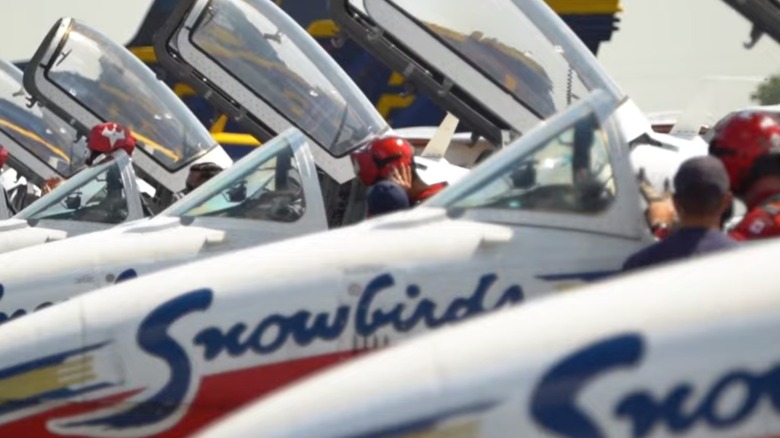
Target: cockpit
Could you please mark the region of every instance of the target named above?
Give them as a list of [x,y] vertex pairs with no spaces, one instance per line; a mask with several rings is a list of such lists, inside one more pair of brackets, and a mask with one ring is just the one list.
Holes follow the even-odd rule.
[[76,175],[58,187],[50,194],[18,213],[15,218],[35,221],[42,220],[67,220],[105,224],[118,224],[128,219],[131,207],[127,194],[127,188],[130,187],[137,190],[130,171],[130,163],[123,151],[119,151],[105,161]]
[[583,231],[589,233],[605,234],[635,239],[642,234],[642,216],[637,204],[637,187],[623,137],[615,114],[621,102],[620,97],[596,89],[566,110],[549,119],[545,125],[531,131],[511,144],[498,156],[491,157],[472,171],[469,177],[446,189],[423,205],[446,209],[449,214],[489,222]]
[[480,187],[475,187],[473,191],[450,204],[450,208],[483,208],[591,214],[604,211],[615,198],[616,190],[608,149],[608,138],[595,117],[591,116],[578,121],[573,125],[551,137],[521,158],[516,160]]
[[[261,154],[253,154],[236,164],[233,170],[218,175],[208,182],[188,199],[176,204],[160,215],[187,217],[212,217],[255,220],[286,223],[295,222],[303,217],[306,212],[307,204],[304,187],[304,177],[301,173],[303,164],[296,158],[295,149],[308,148],[304,137],[297,131],[291,131],[282,134],[265,145]],[[314,169],[308,169],[306,173],[311,173]]]

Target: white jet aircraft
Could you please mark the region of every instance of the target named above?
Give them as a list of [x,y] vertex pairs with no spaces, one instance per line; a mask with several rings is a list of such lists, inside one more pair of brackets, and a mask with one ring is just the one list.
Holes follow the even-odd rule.
[[[511,147],[485,161],[468,176],[415,210],[353,226],[223,255],[158,272],[78,297],[0,327],[0,336],[11,340],[0,347],[0,372],[15,389],[36,377],[40,363],[56,368],[75,362],[88,364],[76,384],[57,382],[14,393],[6,414],[0,414],[0,431],[8,433],[99,435],[142,435],[187,433],[247,401],[320,368],[351,357],[374,345],[387,345],[425,331],[614,273],[629,254],[652,241],[640,207],[639,193],[627,144],[637,138],[627,122],[625,97],[601,75],[593,73],[595,60],[571,32],[547,30],[555,44],[554,66],[562,62],[591,79],[577,87],[588,97],[561,101],[572,107],[533,130],[508,109],[524,107],[520,101],[497,100],[507,130],[524,135]],[[237,76],[262,69],[278,73],[274,86],[291,86],[287,94],[300,97],[307,88],[293,88],[300,78],[278,63],[257,61],[275,56],[266,47],[293,37],[257,12],[274,5],[265,1],[200,0],[180,3],[174,14],[182,19],[158,33],[178,36],[157,46],[183,67],[198,63],[203,85],[221,74],[232,88],[213,93],[252,123],[247,108],[269,108]],[[535,8],[532,22],[567,29],[541,2],[514,3],[507,0],[502,6],[522,18],[525,8]],[[240,29],[247,29],[267,41],[245,48]],[[495,81],[474,68],[466,75],[486,87]],[[302,113],[289,103],[283,118]],[[334,159],[330,170],[338,170],[343,161]],[[258,80],[258,86],[269,88],[268,81]],[[558,93],[543,96],[558,102]],[[283,116],[275,110],[267,120]]]
[[[244,403],[321,368],[351,358],[370,347],[390,345],[414,335],[615,273],[627,256],[650,241],[631,164],[614,115],[621,99],[597,90],[481,164],[466,177],[416,209],[346,227],[193,262],[85,294],[0,326],[0,398],[0,434],[108,436],[180,435],[189,433]],[[39,380],[44,372],[66,377]]]
[[[226,168],[232,163],[228,155],[213,139],[205,128],[169,88],[129,51],[87,26],[72,19],[61,19],[53,26],[24,72],[24,85],[35,100],[71,124],[80,136],[85,136],[91,127],[103,121],[115,121],[131,128],[139,142],[132,161],[118,158],[114,162],[64,182],[48,195],[31,204],[11,219],[0,222],[0,253],[94,231],[106,229],[122,222],[129,222],[151,216],[154,208],[141,194],[140,184],[148,185],[161,206],[170,205],[173,194],[183,189],[190,164],[212,161]],[[110,191],[123,198],[124,207],[107,209],[105,202]],[[137,168],[140,180],[134,175]]]
[[340,366],[250,405],[196,437],[215,438],[261,435],[266,438],[445,437],[473,438],[536,437],[767,437],[780,435],[780,396],[776,379],[780,379],[780,347],[770,334],[780,327],[780,297],[773,276],[780,245],[777,241],[683,262],[615,279],[572,293],[539,301],[426,335],[401,345]]
[[[281,110],[295,117],[290,121],[263,116],[262,112],[250,111],[246,117],[267,121],[272,132],[284,132],[247,157],[153,219],[0,255],[0,281],[5,289],[0,304],[0,313],[12,318],[109,284],[186,262],[356,222],[357,215],[337,212],[341,207],[340,193],[328,194],[321,185],[313,149],[327,150],[340,135],[338,130],[349,129],[356,134],[341,140],[338,147],[345,151],[361,147],[366,139],[381,135],[389,127],[348,77],[308,34],[274,5],[269,3],[253,11],[249,18],[260,25],[266,19],[284,33],[284,40],[276,50],[288,58],[285,68],[292,72],[306,72],[306,81],[300,76],[292,85],[296,93],[307,100],[293,99],[264,85],[274,82],[284,91],[277,69],[230,69],[244,83],[255,83],[249,89],[256,102],[262,97]],[[448,144],[446,133],[442,139],[434,138],[415,162],[421,178],[433,182],[446,181],[453,183],[467,173],[467,169],[450,165],[442,157]],[[223,7],[211,12],[213,19],[209,25],[235,29],[245,24],[246,16],[230,13],[246,6],[234,1],[226,1]],[[354,210],[364,217],[364,203],[357,183],[347,187],[353,189],[346,208]],[[260,32],[243,32],[242,44],[256,48],[268,43]],[[216,75],[208,84],[219,89],[229,89],[230,82],[226,75]],[[206,46],[214,53],[227,53],[228,48]],[[197,26],[188,31],[201,38],[202,29]],[[307,106],[308,112],[293,112],[295,105]],[[213,35],[222,35],[223,28],[208,28]],[[308,130],[302,132],[290,126],[300,126]],[[266,59],[242,55],[251,60]],[[334,160],[327,154],[326,165]],[[307,91],[302,86],[312,84]]]
[[[515,144],[485,161],[467,177],[414,210],[325,233],[319,233],[183,265],[89,293],[1,326],[0,363],[0,432],[10,435],[150,436],[187,434],[246,402],[316,370],[363,353],[367,348],[392,344],[417,334],[614,273],[628,255],[651,240],[640,207],[638,189],[626,144],[630,139],[617,112],[625,98],[610,87],[590,92],[564,112],[523,135]],[[187,25],[189,30],[214,23],[224,3],[214,2]],[[232,42],[234,33],[221,30],[214,33]],[[182,35],[180,42],[198,40]]]

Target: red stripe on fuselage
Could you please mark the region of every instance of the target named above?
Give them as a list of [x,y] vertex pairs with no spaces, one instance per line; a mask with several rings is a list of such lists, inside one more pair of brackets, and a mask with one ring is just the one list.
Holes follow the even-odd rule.
[[[218,418],[282,386],[320,369],[354,357],[355,352],[333,354],[320,356],[219,374],[202,378],[198,392],[186,414],[174,427],[154,436],[161,437],[181,437],[189,435]],[[0,426],[0,437],[34,437],[55,435],[45,426],[49,421],[87,413],[110,407],[138,393],[140,389],[85,403],[73,403]]]
[[79,403],[71,403],[16,421],[0,425],[0,437],[28,437],[49,436],[54,435],[47,429],[47,422],[51,420],[83,414],[92,411],[96,411],[114,406],[120,403],[124,400],[140,392],[140,390],[133,390],[94,401]]
[[201,387],[194,401],[194,405],[174,428],[161,435],[167,438],[187,436],[222,416],[228,411],[234,410],[247,403],[255,400],[282,386],[318,370],[335,364],[339,361],[349,359],[355,355],[347,353],[338,353],[260,367],[217,375],[209,376],[202,381]]

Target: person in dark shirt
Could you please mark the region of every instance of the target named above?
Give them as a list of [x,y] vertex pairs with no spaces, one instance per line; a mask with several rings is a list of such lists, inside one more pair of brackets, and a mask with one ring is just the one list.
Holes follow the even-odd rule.
[[708,155],[687,160],[680,167],[674,178],[674,189],[673,202],[679,218],[679,224],[676,230],[663,240],[648,247],[631,256],[624,264],[623,271],[627,271],[707,253],[736,247],[738,243],[721,231],[721,219],[724,212],[732,205],[732,195],[729,189],[729,177],[722,163],[715,158]]
[[367,202],[368,216],[372,217],[410,208],[411,206],[409,198],[405,190],[398,184],[390,180],[382,180],[369,187],[366,198]]

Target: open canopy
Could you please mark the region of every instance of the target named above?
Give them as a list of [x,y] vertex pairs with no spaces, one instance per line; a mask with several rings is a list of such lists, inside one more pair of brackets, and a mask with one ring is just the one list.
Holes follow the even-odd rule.
[[164,27],[155,37],[155,49],[161,62],[185,81],[198,88],[214,104],[246,125],[255,136],[266,141],[290,127],[298,128],[317,148],[312,151],[319,166],[337,180],[343,181],[352,177],[349,161],[340,159],[388,129],[388,125],[348,76],[312,37],[272,2],[261,0],[185,0],[180,3]]
[[131,53],[99,32],[77,21],[66,18],[58,21],[42,43],[25,72],[24,82],[27,89],[50,109],[70,121],[83,135],[95,124],[105,121],[114,121],[129,127],[137,138],[138,146],[134,158],[137,165],[172,191],[180,190],[178,179],[172,175],[218,146],[206,129],[169,87],[157,79],[153,72]]
[[12,161],[32,171],[35,175],[24,175],[38,181],[56,176],[68,178],[83,167],[86,156],[86,148],[84,142],[76,142],[76,131],[60,118],[41,106],[31,104],[29,96],[23,86],[23,74],[16,66],[0,60],[0,134],[4,135],[3,144],[9,150]]
[[613,82],[601,69],[590,51],[557,15],[542,0],[489,0],[478,2],[463,0],[335,0],[330,4],[334,18],[348,34],[384,62],[426,91],[450,112],[457,115],[474,130],[494,141],[501,140],[501,130],[510,129],[516,134],[525,133],[541,121],[559,112],[597,88],[615,95],[621,94]]

